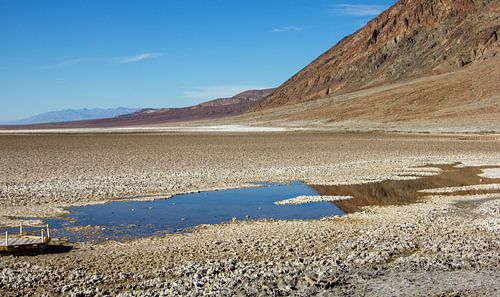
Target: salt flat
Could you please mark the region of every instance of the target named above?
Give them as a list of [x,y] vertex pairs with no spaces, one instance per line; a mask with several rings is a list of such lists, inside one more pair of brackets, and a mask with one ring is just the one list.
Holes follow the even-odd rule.
[[[498,250],[500,246],[498,193],[458,196],[429,196],[425,203],[399,206],[373,207],[341,218],[307,221],[258,221],[199,227],[193,234],[160,236],[135,240],[126,245],[115,242],[77,244],[70,253],[41,255],[34,257],[0,258],[0,287],[5,295],[26,294],[109,294],[154,295],[156,291],[166,295],[206,294],[217,291],[219,295],[254,294],[314,295],[324,291],[334,295],[403,295],[496,294],[500,282]],[[12,216],[57,216],[63,214],[65,206],[100,203],[126,197],[153,195],[165,196],[202,190],[235,187],[253,182],[302,180],[315,184],[352,184],[394,178],[413,173],[433,173],[438,171],[414,166],[461,162],[466,164],[500,166],[499,141],[495,135],[424,135],[393,133],[316,133],[292,132],[228,133],[224,132],[198,133],[164,133],[1,135],[0,140],[0,212],[2,224],[18,224]]]
[[488,168],[481,170],[484,172],[481,175],[481,176],[489,178],[500,178],[500,168]]
[[240,125],[200,125],[172,126],[164,125],[162,126],[136,126],[126,127],[104,128],[73,128],[51,129],[26,129],[0,130],[0,135],[4,134],[8,135],[11,134],[60,134],[103,133],[135,133],[148,132],[152,133],[173,132],[253,132],[274,132],[297,131],[303,131],[308,129],[303,128],[283,127],[272,127]]

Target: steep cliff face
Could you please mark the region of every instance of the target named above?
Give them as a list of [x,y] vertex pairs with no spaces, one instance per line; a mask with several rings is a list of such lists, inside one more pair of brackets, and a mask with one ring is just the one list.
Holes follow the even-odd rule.
[[256,107],[255,110],[297,103],[332,95],[346,93],[384,83],[448,72],[463,68],[474,62],[487,60],[499,54],[500,14],[500,1],[496,0],[401,0],[354,34],[344,39],[286,82]]

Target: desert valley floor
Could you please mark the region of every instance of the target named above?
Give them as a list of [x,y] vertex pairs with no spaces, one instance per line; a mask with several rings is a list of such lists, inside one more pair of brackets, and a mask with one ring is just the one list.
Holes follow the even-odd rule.
[[[76,243],[70,252],[17,257],[9,256],[0,257],[0,295],[80,295],[85,294],[134,296],[141,295],[298,295],[454,296],[460,294],[483,296],[500,295],[500,220],[500,192],[469,192],[455,194],[430,194],[421,203],[368,208],[345,216],[305,221],[243,221],[201,227],[189,234],[173,234],[133,240],[125,244],[113,241],[98,243]],[[100,203],[114,199],[138,196],[151,198],[195,191],[238,187],[261,181],[280,182],[302,180],[310,184],[351,184],[438,174],[438,169],[423,165],[460,163],[453,166],[500,166],[500,140],[496,134],[471,134],[337,133],[295,132],[213,133],[57,134],[0,135],[0,206],[1,226],[17,225],[15,217],[62,216],[67,206]]]

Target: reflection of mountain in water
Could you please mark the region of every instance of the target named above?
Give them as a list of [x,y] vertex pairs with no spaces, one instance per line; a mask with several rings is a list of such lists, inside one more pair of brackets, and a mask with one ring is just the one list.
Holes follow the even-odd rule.
[[[441,174],[435,176],[423,177],[413,180],[389,180],[378,182],[363,184],[329,186],[315,185],[310,186],[322,195],[354,196],[354,199],[334,202],[340,209],[346,213],[350,213],[358,211],[365,206],[378,205],[382,206],[412,203],[416,202],[427,194],[418,193],[419,190],[435,188],[450,187],[455,187],[480,184],[495,183],[500,182],[500,179],[492,179],[482,178],[478,176],[482,167],[478,167],[456,168],[451,165],[440,165],[431,167],[437,167],[443,170]],[[470,194],[487,193],[492,191],[473,191],[463,192],[453,192],[452,194]]]

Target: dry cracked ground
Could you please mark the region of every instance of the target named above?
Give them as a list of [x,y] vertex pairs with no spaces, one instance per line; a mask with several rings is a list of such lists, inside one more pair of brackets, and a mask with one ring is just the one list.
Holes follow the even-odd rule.
[[[131,241],[126,244],[115,242],[76,244],[69,253],[0,258],[0,295],[61,295],[186,296],[280,295],[439,296],[500,296],[500,194],[448,195],[432,194],[418,204],[367,208],[363,211],[341,217],[310,221],[253,221],[201,227],[190,234],[161,236]],[[3,225],[16,223],[12,216],[59,215],[63,206],[94,203],[122,197],[149,195],[164,195],[215,188],[233,187],[257,181],[305,180],[314,184],[350,184],[430,172],[415,166],[461,162],[465,165],[500,165],[500,141],[496,135],[430,135],[375,133],[293,133],[204,134],[10,135],[0,137],[0,213]]]

